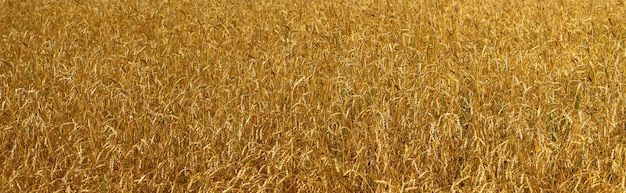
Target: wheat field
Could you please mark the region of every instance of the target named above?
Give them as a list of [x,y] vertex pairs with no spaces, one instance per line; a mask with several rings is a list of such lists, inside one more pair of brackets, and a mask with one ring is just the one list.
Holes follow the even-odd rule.
[[626,61],[626,6],[624,1],[600,0],[458,1],[312,0],[211,1],[85,0],[0,0],[0,191],[5,192],[626,192]]

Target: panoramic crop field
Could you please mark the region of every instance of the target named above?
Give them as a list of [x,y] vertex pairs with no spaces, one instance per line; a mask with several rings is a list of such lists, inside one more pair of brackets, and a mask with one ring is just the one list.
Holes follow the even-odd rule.
[[593,0],[466,1],[304,0],[230,1],[66,0],[0,0],[0,192],[545,192],[626,192],[626,6],[623,1]]

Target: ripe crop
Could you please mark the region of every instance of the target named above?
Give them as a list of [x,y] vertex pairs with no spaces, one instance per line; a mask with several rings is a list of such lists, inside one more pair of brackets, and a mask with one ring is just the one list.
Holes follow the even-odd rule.
[[0,191],[17,192],[347,192],[626,192],[626,90],[625,84],[626,7],[623,1],[602,0],[486,1],[285,0],[263,1],[143,1],[1,0],[0,5]]

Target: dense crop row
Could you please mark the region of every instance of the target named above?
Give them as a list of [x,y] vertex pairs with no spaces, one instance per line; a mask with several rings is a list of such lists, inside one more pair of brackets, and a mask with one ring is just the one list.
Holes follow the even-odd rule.
[[15,192],[82,191],[107,192],[153,192],[157,191],[244,192],[437,192],[441,191],[514,192],[626,192],[626,91],[625,82],[626,6],[623,1],[576,1],[572,0],[526,1],[358,1],[354,0],[306,1],[84,1],[0,0],[0,191]]

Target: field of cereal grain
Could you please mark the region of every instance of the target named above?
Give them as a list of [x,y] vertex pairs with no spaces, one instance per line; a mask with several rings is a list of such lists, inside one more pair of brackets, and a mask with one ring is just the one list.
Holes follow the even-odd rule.
[[436,1],[376,0],[262,0],[258,1],[152,0],[0,0],[0,192],[626,192],[626,21],[626,6],[623,0]]

